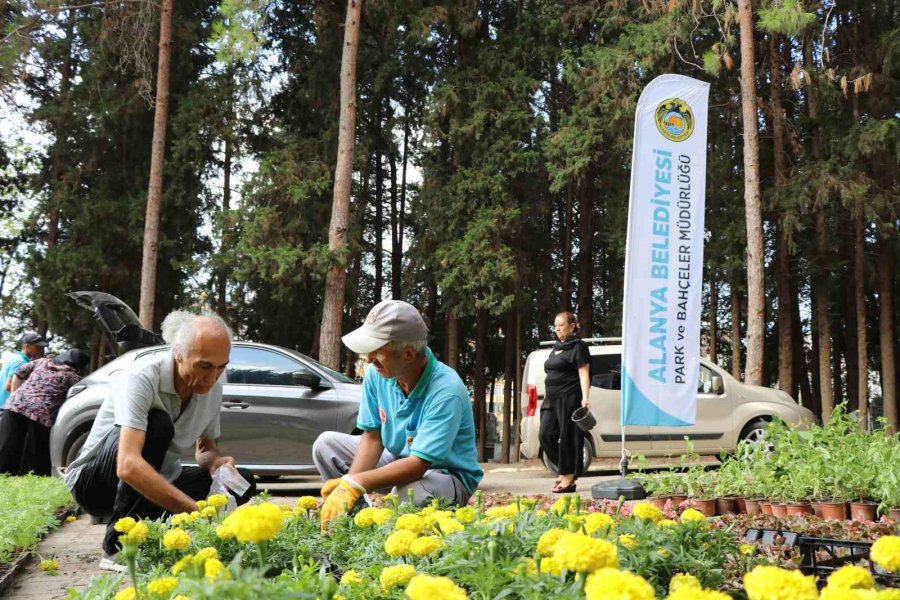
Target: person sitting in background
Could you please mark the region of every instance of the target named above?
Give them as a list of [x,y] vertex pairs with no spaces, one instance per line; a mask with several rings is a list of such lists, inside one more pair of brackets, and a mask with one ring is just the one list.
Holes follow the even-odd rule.
[[10,356],[4,363],[0,372],[0,415],[2,415],[6,403],[12,392],[12,381],[15,371],[24,364],[43,356],[46,344],[42,336],[35,332],[30,331],[23,334],[19,340],[21,350]]
[[90,363],[90,357],[80,349],[74,348],[61,353],[58,357],[34,360],[21,365],[15,372],[12,385],[13,392],[6,405],[6,413],[0,424],[0,473],[19,475],[31,472],[37,475],[50,475],[51,465],[49,446],[50,430],[71,386],[81,379],[80,372]]
[[[100,565],[102,569],[118,570],[119,565],[110,559],[119,549],[119,532],[114,529],[117,520],[126,517],[155,519],[167,514],[198,511],[197,501],[209,496],[213,474],[225,464],[235,469],[235,458],[221,455],[215,442],[220,435],[220,415],[222,400],[222,376],[229,361],[232,334],[230,328],[216,315],[199,315],[174,310],[162,323],[163,338],[173,347],[153,362],[135,365],[110,385],[85,445],[66,471],[65,481],[77,503],[89,514],[100,517],[111,516],[102,545],[105,553]],[[256,491],[254,475],[246,469],[237,469],[250,485],[246,492],[236,499],[238,504],[246,502]],[[179,458],[193,448],[198,467],[183,467]]]

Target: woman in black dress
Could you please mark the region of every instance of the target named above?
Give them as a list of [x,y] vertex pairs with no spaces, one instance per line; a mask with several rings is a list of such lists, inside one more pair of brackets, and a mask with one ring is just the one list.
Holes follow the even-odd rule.
[[590,373],[590,356],[587,344],[576,336],[577,320],[571,312],[562,312],[555,316],[554,329],[558,340],[554,345],[549,357],[545,363],[545,397],[541,408],[539,437],[543,451],[556,461],[559,471],[559,476],[552,489],[553,493],[567,493],[576,491],[576,475],[582,469],[583,434],[571,418],[574,411],[581,407],[589,407]]

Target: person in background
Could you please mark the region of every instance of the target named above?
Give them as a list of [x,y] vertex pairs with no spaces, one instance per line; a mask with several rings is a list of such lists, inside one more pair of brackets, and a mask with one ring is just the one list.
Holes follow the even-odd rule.
[[572,420],[572,414],[580,407],[590,407],[589,397],[590,389],[590,355],[588,345],[576,335],[577,320],[571,312],[564,311],[555,316],[554,329],[557,339],[545,364],[545,398],[541,407],[539,437],[542,448],[558,466],[559,477],[552,488],[552,493],[568,493],[576,491],[576,475],[581,471],[584,440],[583,434]]
[[31,472],[37,475],[50,475],[51,467],[49,444],[50,430],[71,386],[81,379],[80,372],[90,363],[90,356],[74,347],[53,358],[44,358],[24,363],[15,371],[12,384],[13,392],[6,404],[6,413],[0,424],[0,473],[19,475]]
[[13,354],[5,361],[0,370],[0,415],[2,415],[6,403],[12,392],[12,382],[15,371],[24,364],[36,359],[43,357],[46,343],[38,333],[30,331],[23,334],[19,340],[20,350]]

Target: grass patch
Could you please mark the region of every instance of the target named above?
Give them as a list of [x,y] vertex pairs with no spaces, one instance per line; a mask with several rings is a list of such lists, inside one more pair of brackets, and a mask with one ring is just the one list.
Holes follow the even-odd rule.
[[9,563],[17,551],[33,548],[43,534],[59,525],[56,515],[62,508],[74,502],[62,479],[29,475],[18,477],[0,475],[0,564]]

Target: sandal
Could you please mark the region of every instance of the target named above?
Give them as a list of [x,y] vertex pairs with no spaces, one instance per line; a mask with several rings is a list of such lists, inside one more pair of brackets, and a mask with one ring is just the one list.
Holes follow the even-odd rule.
[[576,483],[572,482],[569,486],[565,487],[556,487],[552,488],[552,493],[557,494],[571,493],[576,492],[577,487]]

